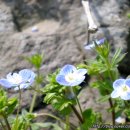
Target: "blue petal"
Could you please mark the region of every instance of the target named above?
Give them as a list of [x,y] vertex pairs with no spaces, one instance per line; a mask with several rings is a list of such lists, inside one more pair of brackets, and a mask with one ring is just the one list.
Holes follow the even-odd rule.
[[0,79],[0,85],[1,85],[6,88],[10,88],[14,86],[6,79]]
[[30,82],[31,85],[34,81],[36,76],[37,75],[33,72],[32,72],[30,78],[29,77],[28,82]]
[[30,83],[24,83],[26,84],[22,84],[18,87],[15,87],[14,90],[16,91],[20,89],[18,88],[22,89],[25,89],[29,87],[30,85],[31,87]]
[[79,76],[81,77],[77,77],[79,78],[74,81],[75,82],[70,83],[70,86],[76,86],[80,84],[84,81],[85,77],[86,76]]
[[120,99],[126,100],[130,100],[130,93],[125,93],[127,94],[124,94],[120,96],[122,98]]
[[68,65],[66,65],[61,69],[60,74],[61,75],[65,75],[69,73],[71,73],[75,71],[76,71],[76,70],[75,66],[67,64]]
[[113,87],[114,89],[118,89],[123,86],[125,85],[125,79],[119,79],[115,81],[114,80]]
[[22,77],[23,81],[28,82],[26,81],[30,80],[34,79],[36,75],[35,74],[33,71],[26,69],[22,70],[19,72],[20,73],[18,74]]
[[10,74],[6,74],[8,75],[6,76],[7,80],[11,78],[13,78],[12,75],[12,73],[8,73]]
[[57,75],[56,80],[60,85],[69,86],[69,83],[65,80],[65,76],[63,75],[59,75],[61,74]]
[[78,73],[80,75],[84,75],[88,72],[87,71],[86,69],[79,69],[79,71],[78,69],[76,73]]
[[95,42],[98,44],[96,45],[100,45],[104,43],[106,39],[104,38],[101,39]]
[[130,79],[126,79],[125,82],[125,83],[129,88],[130,86]]
[[87,45],[84,47],[86,50],[90,50],[96,46],[92,43],[92,44]]
[[111,94],[111,97],[114,98],[118,98],[120,95],[118,91],[114,90]]

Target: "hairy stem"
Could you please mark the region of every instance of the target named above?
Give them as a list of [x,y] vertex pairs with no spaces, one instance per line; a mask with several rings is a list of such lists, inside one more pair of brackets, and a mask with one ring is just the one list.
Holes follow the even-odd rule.
[[82,120],[84,121],[83,116],[83,112],[79,101],[76,94],[75,95],[75,96],[77,103],[79,107],[80,112],[82,116]]
[[110,106],[112,109],[112,122],[114,126],[115,124],[115,112],[112,100],[113,99],[109,98],[109,102]]
[[37,92],[34,92],[33,98],[31,104],[29,112],[32,113],[34,108],[35,103],[37,96]]
[[81,124],[83,124],[83,120],[76,108],[72,105],[71,107],[73,111],[79,120]]
[[20,86],[18,86],[19,90],[19,103],[17,111],[17,117],[18,119],[18,115],[20,111],[21,107],[21,103],[22,95],[21,91]]
[[[35,90],[33,97],[30,107],[30,108],[29,112],[32,113],[35,105],[35,103],[37,96],[37,92]],[[40,74],[39,70],[40,69],[37,70],[38,77],[38,79]],[[35,89],[39,88],[38,87],[38,84],[36,84],[36,88]]]

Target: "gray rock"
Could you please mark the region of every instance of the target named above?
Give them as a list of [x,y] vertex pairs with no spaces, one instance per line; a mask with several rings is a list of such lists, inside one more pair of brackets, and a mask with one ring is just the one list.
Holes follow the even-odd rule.
[[[1,1],[0,4],[0,67],[0,77],[4,77],[8,73],[14,70],[19,70],[23,68],[30,68],[35,69],[24,60],[23,59],[24,56],[31,56],[32,54],[44,52],[44,61],[41,70],[41,74],[45,75],[56,70],[59,67],[61,67],[65,64],[77,64],[82,62],[86,58],[90,58],[93,54],[83,49],[84,43],[86,43],[87,22],[85,14],[82,6],[79,0],[74,0],[25,0],[12,0],[10,1]],[[130,24],[129,19],[125,16],[129,10],[129,0],[92,0],[90,4],[94,19],[97,24],[99,28],[96,34],[92,34],[89,39],[100,38],[105,36],[110,42],[113,46],[113,51],[116,48],[121,47],[125,51],[130,50],[129,43],[130,41],[128,37],[129,35],[129,28]],[[23,102],[22,106],[29,106],[31,98],[26,98],[26,96],[23,96]],[[91,107],[95,106],[95,102],[92,97],[88,100],[87,106]],[[39,27],[37,32],[32,32],[31,29],[35,26]],[[99,104],[97,110],[102,109],[105,105]],[[128,72],[130,74],[129,66],[125,66],[125,71],[128,69],[127,73]],[[126,63],[130,62],[130,61],[127,57]],[[86,96],[83,90],[82,95]],[[20,31],[22,32],[16,32],[16,30]],[[98,94],[94,94],[95,97]],[[93,104],[89,104],[90,101]],[[31,94],[26,93],[30,96]]]

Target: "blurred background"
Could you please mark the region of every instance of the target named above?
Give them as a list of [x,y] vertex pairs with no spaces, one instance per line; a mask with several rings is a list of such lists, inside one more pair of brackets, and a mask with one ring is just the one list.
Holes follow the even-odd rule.
[[[34,69],[28,62],[23,59],[24,56],[30,56],[36,53],[44,53],[44,61],[41,69],[41,73],[45,75],[68,63],[71,64],[77,64],[82,62],[86,59],[86,60],[94,56],[93,52],[80,49],[86,44],[87,38],[87,18],[80,0],[1,0],[0,3],[0,78],[4,77],[7,73],[25,68],[30,68]],[[127,15],[130,13],[130,0],[90,0],[90,6],[93,18],[98,27],[98,31],[90,36],[90,41],[94,39],[99,39],[105,37],[110,43],[112,47],[112,52],[114,52],[116,48],[121,47],[124,52],[128,52],[126,57],[120,65],[119,70],[122,75],[130,75],[130,20]],[[87,92],[81,94],[83,98],[81,99],[83,106],[95,107],[97,111],[102,109],[102,107],[107,107],[107,104],[96,104],[96,96],[99,94],[94,90],[88,90],[88,95]],[[32,94],[26,91],[23,97],[23,107],[28,108]],[[51,111],[50,106],[44,106],[40,97],[36,105],[36,110],[41,111],[41,107],[47,107],[46,111]]]

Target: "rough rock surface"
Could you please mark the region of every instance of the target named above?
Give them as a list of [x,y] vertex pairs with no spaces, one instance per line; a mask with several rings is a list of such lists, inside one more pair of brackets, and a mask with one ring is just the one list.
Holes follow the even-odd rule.
[[[90,58],[91,53],[81,49],[86,41],[86,21],[86,17],[82,6],[79,0],[4,0],[0,2],[0,60],[0,77],[5,76],[8,72],[24,68],[28,68],[32,67],[24,60],[23,61],[23,56],[31,56],[32,54],[44,52],[44,61],[43,65],[41,69],[41,73],[47,74],[55,70],[56,68],[61,67],[65,64],[76,64],[82,62],[86,58]],[[99,28],[96,34],[91,34],[90,39],[96,38],[107,37],[113,46],[113,50],[118,47],[122,47],[124,51],[126,50],[130,50],[129,44],[130,40],[128,39],[129,33],[130,22],[126,15],[129,11],[130,1],[128,0],[92,0],[90,4],[95,21]],[[96,102],[92,97],[89,101],[83,102],[83,105],[91,106],[95,106]],[[127,68],[130,66],[125,66],[125,69],[121,67],[120,69],[124,72],[124,70],[127,70],[127,73],[130,74],[130,69]],[[23,106],[28,106],[30,100],[22,99],[26,102],[23,102]],[[104,105],[97,105],[96,109],[100,111]],[[32,27],[37,27],[38,31],[32,33]],[[124,61],[130,64],[130,60],[128,58]],[[82,90],[83,97],[87,95]],[[96,94],[92,95],[96,97]]]

